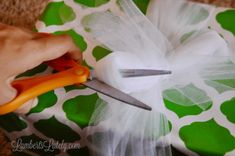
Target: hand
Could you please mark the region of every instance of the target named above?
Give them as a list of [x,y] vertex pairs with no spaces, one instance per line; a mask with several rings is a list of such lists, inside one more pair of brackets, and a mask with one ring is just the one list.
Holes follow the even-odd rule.
[[75,45],[70,37],[66,35],[56,36],[49,35],[37,33],[35,33],[15,27],[10,26],[6,25],[0,23],[0,104],[8,102],[16,96],[17,92],[11,85],[11,83],[17,75],[18,75],[41,64],[42,62],[55,59],[67,53],[74,59],[80,61],[82,60],[82,56],[80,51]]

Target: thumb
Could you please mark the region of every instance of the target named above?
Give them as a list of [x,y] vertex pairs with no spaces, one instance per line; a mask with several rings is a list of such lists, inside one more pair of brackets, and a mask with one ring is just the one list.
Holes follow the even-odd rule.
[[17,93],[16,89],[11,86],[10,81],[7,80],[3,81],[5,80],[1,81],[0,82],[0,96],[1,94],[0,99],[0,105],[11,101],[13,99],[14,99],[17,94]]

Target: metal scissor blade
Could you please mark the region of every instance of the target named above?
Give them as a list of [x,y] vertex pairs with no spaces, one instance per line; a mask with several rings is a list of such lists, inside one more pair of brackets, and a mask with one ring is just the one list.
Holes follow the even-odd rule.
[[86,81],[88,82],[82,83],[82,84],[86,86],[91,89],[92,89],[101,93],[117,100],[131,105],[137,107],[147,110],[152,110],[152,108],[138,100],[127,94],[123,93],[123,92],[108,85],[94,78],[91,80]]
[[122,77],[128,78],[129,77],[142,77],[151,76],[162,75],[171,74],[172,72],[168,70],[161,70],[145,69],[120,69],[119,72],[121,73]]

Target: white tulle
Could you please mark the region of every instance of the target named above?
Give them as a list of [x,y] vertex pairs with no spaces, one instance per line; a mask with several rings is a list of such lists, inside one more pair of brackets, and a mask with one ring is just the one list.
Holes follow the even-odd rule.
[[210,18],[213,11],[214,11],[214,7],[212,6],[193,3],[183,0],[175,0],[177,1],[169,0],[154,0],[150,2],[148,10],[147,15],[153,24],[164,34],[174,47],[176,47],[180,45],[181,37],[186,34],[192,34],[192,37],[199,31],[207,27],[207,23]]
[[99,79],[116,88],[126,93],[130,93],[142,91],[151,88],[157,82],[158,82],[159,77],[157,76],[145,77],[123,78],[120,73],[118,69],[151,69],[144,65],[143,63],[138,57],[131,53],[119,52],[116,51],[115,53],[112,53],[97,63],[95,67],[95,74]]
[[[187,106],[198,106],[204,110],[208,109],[214,98],[222,92],[234,89],[234,86],[228,81],[235,78],[235,70],[234,57],[223,38],[216,32],[207,28],[207,23],[214,10],[212,6],[197,4],[182,0],[155,0],[151,1],[148,13],[151,22],[140,12],[131,0],[118,0],[123,13],[120,17],[109,11],[93,14],[84,19],[83,24],[96,39],[114,52],[96,64],[95,70],[99,79],[117,88],[126,92],[149,105],[153,107],[153,111],[149,112],[123,105],[118,102],[111,101],[109,107],[97,109],[99,113],[96,112],[92,122],[97,123],[106,120],[101,124],[106,130],[110,130],[112,134],[108,133],[101,134],[104,139],[99,143],[103,146],[99,149],[103,155],[112,156],[141,156],[145,155],[150,156],[166,156],[171,155],[168,147],[169,143],[163,136],[167,131],[167,121],[159,112],[164,113],[163,104],[163,98],[176,104]],[[171,70],[172,74],[167,76],[132,79],[122,78],[118,70],[126,67],[129,68],[139,68],[162,69]],[[97,139],[93,139],[95,145],[97,143]]]

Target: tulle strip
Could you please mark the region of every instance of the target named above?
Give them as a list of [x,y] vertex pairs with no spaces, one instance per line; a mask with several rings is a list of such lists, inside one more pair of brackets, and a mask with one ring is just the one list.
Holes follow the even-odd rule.
[[92,155],[99,156],[141,156],[145,155],[150,156],[171,156],[171,152],[169,136],[166,135],[169,133],[169,127],[168,122],[165,116],[155,111],[151,112],[146,111],[130,106],[124,104],[110,99],[108,104],[104,106],[98,103],[98,107],[96,111],[91,120],[91,124],[96,126],[94,131],[92,126],[89,130],[91,134],[90,141],[90,146],[92,150]]

